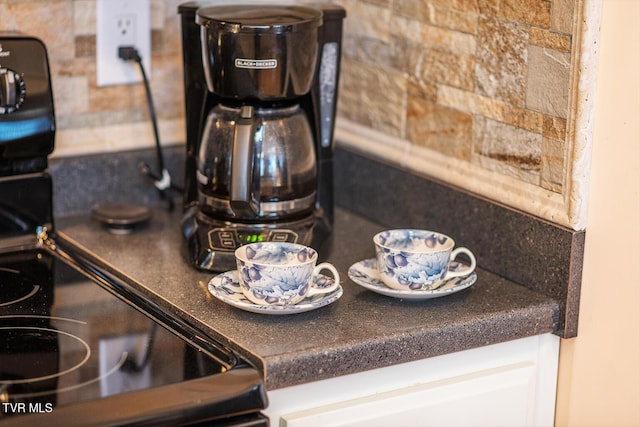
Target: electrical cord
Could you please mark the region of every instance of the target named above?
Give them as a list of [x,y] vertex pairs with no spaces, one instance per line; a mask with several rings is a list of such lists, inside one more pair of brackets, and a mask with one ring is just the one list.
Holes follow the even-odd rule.
[[159,173],[153,173],[147,163],[141,162],[139,166],[141,172],[153,179],[154,185],[159,192],[161,198],[167,200],[169,205],[169,210],[173,210],[174,206],[173,198],[166,194],[168,190],[182,191],[183,190],[172,183],[170,174],[166,168],[160,142],[155,109],[149,83],[141,57],[137,49],[133,46],[119,46],[118,51],[118,57],[123,60],[128,61],[135,61],[139,65],[145,88],[148,106],[153,128]]

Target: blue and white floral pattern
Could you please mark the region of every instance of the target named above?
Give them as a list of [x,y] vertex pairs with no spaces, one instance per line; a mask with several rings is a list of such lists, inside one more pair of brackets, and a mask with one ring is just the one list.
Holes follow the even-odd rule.
[[376,256],[379,273],[382,279],[388,286],[401,290],[430,290],[438,282],[445,278],[451,258],[451,251],[455,243],[451,238],[445,235],[427,230],[407,229],[386,230],[373,237],[376,248]]
[[[296,305],[268,305],[256,304],[246,298],[242,291],[238,276],[238,272],[234,270],[216,276],[209,281],[208,286],[209,292],[215,297],[221,301],[240,309],[251,312],[263,314],[278,315],[283,315],[300,313],[314,310],[332,303],[338,300],[342,296],[343,290],[339,284],[337,289],[326,294],[316,295],[306,297]],[[314,286],[319,287],[328,287],[333,285],[333,278],[320,274],[314,278]]]
[[249,263],[239,260],[237,264],[239,273],[242,277],[241,283],[244,289],[252,294],[252,300],[257,303],[285,305],[295,304],[305,296],[313,271],[304,264],[289,266],[285,269]]
[[413,251],[420,251],[426,248],[435,250],[448,249],[453,246],[453,240],[447,236],[439,233],[424,230],[406,229],[400,229],[396,230],[389,230],[381,232],[374,237],[374,241],[382,246],[398,250]]
[[317,260],[317,253],[314,249],[301,245],[286,243],[280,243],[268,242],[266,243],[259,243],[243,246],[239,248],[236,254],[240,259],[250,260],[255,263],[264,263],[274,265],[295,264],[299,263],[303,264]]
[[[466,276],[450,278],[436,283],[431,290],[399,290],[388,287],[380,278],[377,268],[377,262],[375,258],[371,258],[356,263],[351,266],[348,271],[349,278],[355,283],[367,289],[380,294],[396,298],[418,300],[437,298],[455,293],[472,286],[478,280],[475,271]],[[449,266],[449,270],[455,271],[468,268],[466,266],[455,261],[452,261]]]
[[445,252],[417,254],[401,253],[394,252],[382,247],[381,249],[376,252],[377,262],[381,266],[380,273],[394,279],[401,286],[414,290],[428,290],[435,283],[443,279],[446,273],[449,262],[449,253]]
[[[298,304],[308,293],[318,255],[314,249],[302,245],[289,243],[266,242],[242,246],[236,252],[237,265],[240,283],[245,292],[245,296],[255,304],[283,305],[282,306]],[[326,287],[326,280],[314,281],[314,287],[322,288]]]

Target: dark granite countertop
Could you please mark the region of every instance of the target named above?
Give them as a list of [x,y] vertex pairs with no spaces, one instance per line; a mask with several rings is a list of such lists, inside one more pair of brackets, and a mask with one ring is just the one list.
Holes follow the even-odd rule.
[[190,322],[205,335],[235,350],[264,372],[268,390],[435,356],[534,335],[557,331],[560,308],[558,301],[482,269],[477,270],[478,280],[471,288],[442,298],[421,301],[397,299],[373,293],[353,283],[347,276],[347,269],[355,262],[375,256],[371,237],[385,227],[341,208],[337,208],[333,242],[329,243],[328,260],[340,270],[344,294],[337,302],[313,311],[285,316],[274,316],[251,313],[229,306],[208,294],[206,283],[214,274],[195,270],[186,263],[183,253],[179,211],[171,214],[158,207],[149,225],[132,235],[112,235],[85,214],[57,218],[57,230],[130,278],[142,293],[168,311]]

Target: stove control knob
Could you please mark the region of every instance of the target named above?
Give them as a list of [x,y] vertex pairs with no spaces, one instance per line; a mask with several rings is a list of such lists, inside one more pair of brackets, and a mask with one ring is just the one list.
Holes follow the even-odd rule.
[[13,112],[20,108],[25,99],[26,93],[26,89],[24,81],[19,73],[7,68],[0,68],[0,114],[8,114]]

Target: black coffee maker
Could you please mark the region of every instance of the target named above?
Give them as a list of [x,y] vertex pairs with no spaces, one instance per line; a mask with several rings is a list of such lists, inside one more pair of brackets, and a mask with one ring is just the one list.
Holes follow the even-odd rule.
[[331,231],[333,216],[333,135],[336,106],[344,9],[334,5],[238,5],[191,2],[179,6],[182,22],[187,148],[183,232],[187,243],[189,260],[197,268],[214,271],[235,269],[234,249],[244,244],[263,241],[288,241],[319,247]]

